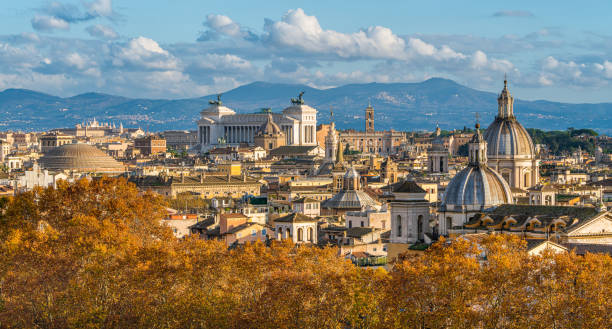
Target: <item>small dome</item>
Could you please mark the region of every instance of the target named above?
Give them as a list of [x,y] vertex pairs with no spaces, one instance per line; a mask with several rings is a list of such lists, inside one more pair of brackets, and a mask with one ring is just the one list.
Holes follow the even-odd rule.
[[331,198],[327,200],[323,201],[321,207],[329,209],[360,209],[364,210],[370,206],[375,207],[379,204],[364,191],[356,190],[342,190]]
[[39,159],[39,163],[42,168],[52,170],[67,170],[87,172],[112,172],[117,173],[126,171],[124,165],[112,158],[102,151],[95,147],[87,144],[77,143],[79,144],[66,144],[55,148],[51,150],[45,155]]
[[272,135],[283,134],[283,133],[279,126],[275,123],[274,123],[272,114],[268,114],[268,118],[266,122],[261,126],[259,131],[258,134],[263,135]]
[[512,203],[512,195],[509,186],[499,173],[486,166],[469,166],[457,174],[450,182],[446,189],[444,197],[443,206],[447,207],[452,206],[456,207],[471,206],[472,209],[477,208],[484,209],[503,204]]

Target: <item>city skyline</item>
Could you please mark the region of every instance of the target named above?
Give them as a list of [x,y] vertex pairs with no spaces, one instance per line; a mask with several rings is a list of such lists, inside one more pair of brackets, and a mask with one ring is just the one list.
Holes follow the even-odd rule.
[[609,91],[612,74],[612,36],[605,34],[611,24],[604,18],[611,4],[599,1],[594,7],[576,3],[531,3],[524,1],[513,2],[512,7],[480,1],[468,7],[446,1],[424,3],[353,3],[348,7],[341,3],[304,3],[272,1],[255,5],[245,2],[226,3],[213,1],[204,5],[193,0],[171,5],[159,2],[95,0],[91,1],[34,1],[26,4],[8,3],[1,5],[0,36],[0,89],[25,88],[62,96],[69,96],[91,91],[134,97],[177,98],[201,96],[223,91],[255,81],[301,83],[322,89],[352,83],[379,82],[419,82],[431,77],[448,78],[476,89],[497,92],[500,79],[507,73],[517,95],[527,100],[540,99],[575,103],[612,101]]

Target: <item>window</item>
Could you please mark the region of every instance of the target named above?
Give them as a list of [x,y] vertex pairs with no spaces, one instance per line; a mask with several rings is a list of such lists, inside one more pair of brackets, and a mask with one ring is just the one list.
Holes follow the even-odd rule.
[[361,223],[361,227],[364,227],[364,221],[361,221],[360,225]]
[[418,218],[418,235],[420,236],[423,232],[423,215],[419,215]]
[[263,228],[261,232],[262,236],[265,236],[267,233],[267,229]]
[[298,228],[298,241],[303,241],[303,230],[302,228]]
[[386,221],[384,220],[381,221],[382,229],[386,229]]
[[352,228],[352,221],[349,221],[348,225],[349,223],[349,228]]
[[402,220],[401,215],[398,215],[397,218],[397,236],[400,237],[402,236],[402,227],[401,222]]

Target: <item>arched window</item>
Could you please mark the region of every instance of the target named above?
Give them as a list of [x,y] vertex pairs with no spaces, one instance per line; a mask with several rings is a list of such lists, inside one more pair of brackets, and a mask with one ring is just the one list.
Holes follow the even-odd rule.
[[298,228],[298,233],[297,231],[298,236],[297,238],[299,242],[303,241],[303,230],[302,228]]
[[418,233],[419,238],[423,232],[423,215],[419,215],[417,221]]
[[402,236],[402,220],[401,215],[398,215],[397,218],[397,236],[400,237]]
[[528,172],[527,171],[524,175],[524,186],[528,186],[531,185],[530,182],[530,177]]
[[446,220],[446,227],[448,233],[448,230],[452,229],[452,219],[451,217],[447,217]]
[[286,238],[290,238],[291,237],[291,233],[290,228],[286,228]]
[[307,231],[307,237],[308,241],[315,243],[314,242],[314,236],[313,231],[314,231],[312,227],[309,227]]
[[282,239],[283,238],[283,234],[282,236],[283,232],[282,227],[280,227],[279,226],[277,235],[279,239]]

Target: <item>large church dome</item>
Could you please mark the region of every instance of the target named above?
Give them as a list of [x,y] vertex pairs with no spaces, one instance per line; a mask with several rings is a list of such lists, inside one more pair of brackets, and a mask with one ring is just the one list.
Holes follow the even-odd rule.
[[442,210],[449,211],[474,210],[482,210],[503,204],[512,203],[512,196],[510,188],[508,184],[500,174],[487,166],[487,145],[479,131],[479,125],[476,125],[476,133],[469,144],[469,154],[470,162],[468,166],[457,174],[450,182],[446,189],[442,206]]
[[66,144],[55,148],[51,150],[45,155],[39,159],[39,164],[43,169],[56,170],[66,170],[82,172],[117,173],[125,172],[125,166],[102,151],[95,147],[87,144],[78,143],[76,144]]
[[467,207],[471,209],[485,209],[498,205],[512,203],[512,195],[509,187],[505,180],[494,170],[486,166],[478,167],[468,166],[454,177],[446,188],[443,204],[447,210],[452,210],[456,207]]
[[507,79],[504,82],[504,88],[498,98],[498,114],[493,122],[486,131],[484,137],[487,143],[488,155],[492,160],[500,157],[507,158],[521,157],[532,159],[535,154],[534,146],[531,138],[526,130],[516,119],[513,113],[513,104],[514,100],[507,87]]

